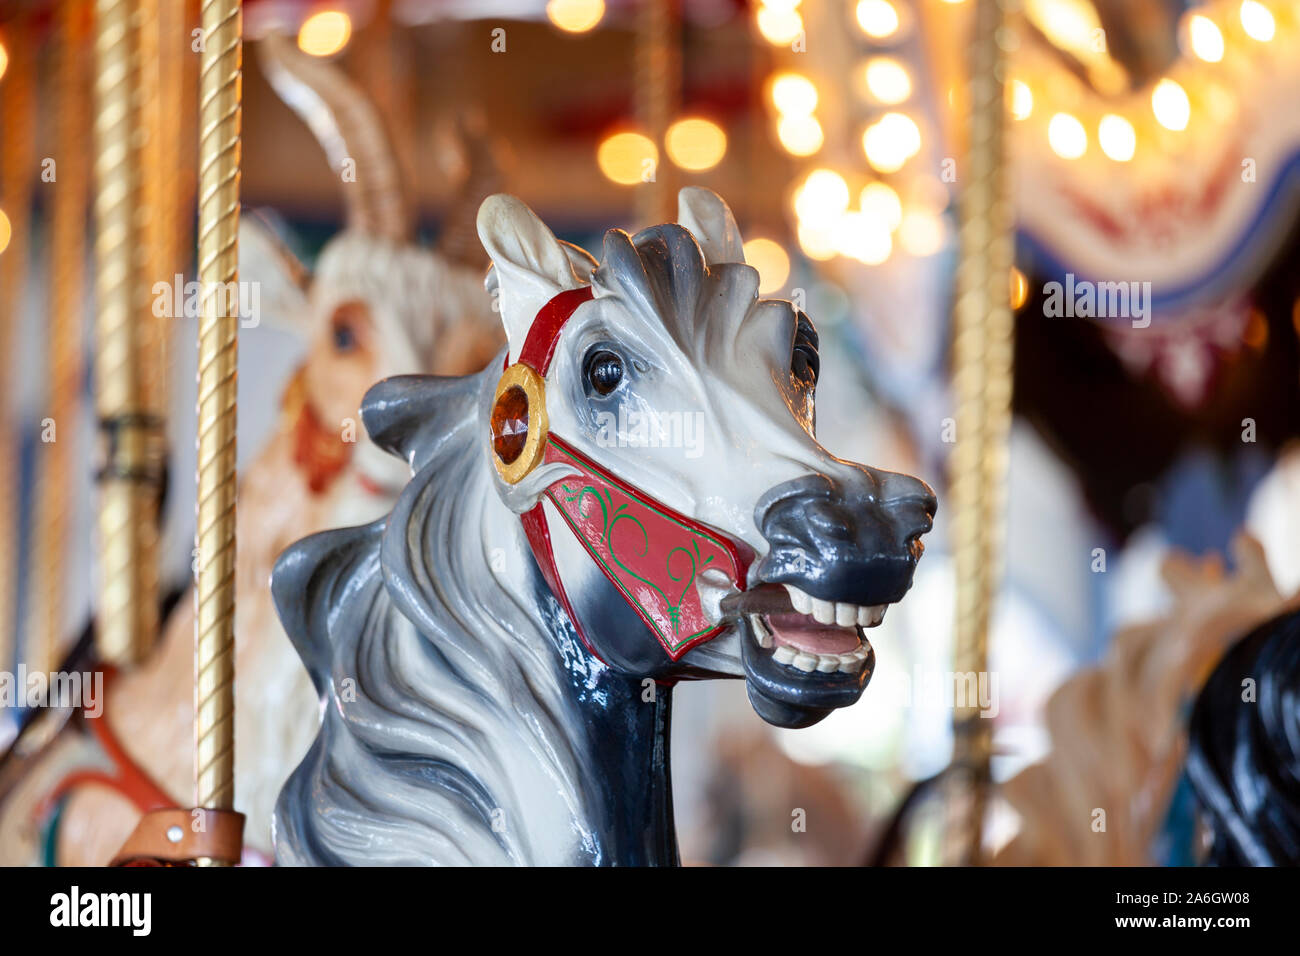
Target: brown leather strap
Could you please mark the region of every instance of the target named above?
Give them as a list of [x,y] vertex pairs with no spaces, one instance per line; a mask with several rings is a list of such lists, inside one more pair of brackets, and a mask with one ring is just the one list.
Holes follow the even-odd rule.
[[205,809],[166,808],[147,811],[110,866],[145,866],[194,865],[200,858],[230,865],[239,863],[242,853],[242,836],[245,818],[243,814],[232,811]]

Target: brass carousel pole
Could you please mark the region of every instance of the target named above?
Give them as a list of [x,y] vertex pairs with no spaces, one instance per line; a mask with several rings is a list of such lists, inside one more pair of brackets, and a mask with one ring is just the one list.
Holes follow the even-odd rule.
[[[1013,258],[1013,227],[1004,157],[1004,58],[1001,46],[1008,0],[976,0],[969,59],[970,125],[961,209],[960,250],[954,320],[953,373],[956,396],[956,443],[951,459],[950,491],[956,583],[954,671],[959,674],[987,674],[991,610],[1002,572],[1005,494],[1012,379],[1013,321],[1009,298],[1009,279]],[[992,723],[981,716],[979,702],[967,700],[954,710],[954,752],[950,778],[947,856],[949,863],[968,865],[981,863],[981,845],[988,790]]]
[[[165,25],[172,23],[165,11],[176,12],[175,0],[141,0],[140,41],[142,72],[141,118],[147,145],[142,156],[144,203],[149,212],[145,228],[144,266],[150,288],[158,281],[171,283],[176,272],[175,223],[178,199],[178,168],[177,159],[179,108],[179,53],[187,39],[175,32],[164,34]],[[143,317],[140,360],[144,401],[151,414],[164,421],[167,407],[169,319],[154,315],[152,308]]]
[[196,642],[196,733],[195,806],[223,811],[234,808],[234,667],[237,335],[239,326],[238,295],[231,296],[238,278],[238,233],[241,146],[242,20],[239,0],[203,0],[201,19],[204,44],[200,65],[199,277],[204,296],[199,332]]
[[141,357],[151,313],[145,270],[146,257],[141,160],[142,133],[139,4],[130,0],[97,0],[95,101],[96,339],[96,404],[104,446],[100,484],[99,541],[101,574],[97,638],[101,659],[114,664],[134,664],[150,650],[157,630],[157,507],[162,468],[161,422],[148,406]]
[[680,101],[680,36],[672,0],[641,0],[636,27],[635,111],[638,124],[646,136],[654,142],[661,158],[655,165],[653,182],[641,184],[637,192],[637,228],[676,220],[676,191],[672,166],[663,159],[664,139]]
[[57,185],[53,193],[50,249],[50,333],[47,363],[48,417],[55,423],[55,440],[40,446],[36,535],[28,635],[35,649],[29,656],[29,668],[43,672],[55,669],[60,661],[65,588],[64,579],[78,415],[81,404],[85,270],[84,238],[90,174],[85,138],[88,92],[85,47],[90,35],[89,4],[84,0],[64,0],[58,11],[58,78],[56,136]]
[[[33,144],[35,81],[33,28],[29,20],[18,20],[3,36],[10,63],[0,86],[0,134],[5,145],[0,163],[0,205],[10,221],[9,245],[0,254],[0,354],[5,362],[12,363],[21,321],[30,236],[32,178],[36,169]],[[0,592],[0,671],[14,668],[16,651],[14,610],[17,587],[18,450],[12,399],[13,373],[0,374],[0,382],[7,391],[5,400],[0,402]]]
[[[236,454],[236,356],[239,321],[237,236],[239,214],[242,28],[239,0],[204,0],[200,20],[198,188],[199,225],[198,264],[203,306],[198,329],[198,386],[195,621],[195,807],[161,808],[146,812],[114,861],[117,865],[145,861],[204,866],[233,865],[241,861],[243,815],[234,811],[234,627]],[[182,20],[167,15],[170,1],[144,0],[146,26],[156,31],[157,72],[163,79],[158,101],[150,106],[156,127],[165,126],[176,99],[165,87],[183,88],[184,64],[169,58],[165,48],[179,36]],[[180,223],[169,215],[150,232],[157,244],[154,263],[160,267],[174,250]],[[185,191],[180,175],[150,187],[159,204],[174,202]],[[170,117],[173,129],[187,127],[181,111]]]

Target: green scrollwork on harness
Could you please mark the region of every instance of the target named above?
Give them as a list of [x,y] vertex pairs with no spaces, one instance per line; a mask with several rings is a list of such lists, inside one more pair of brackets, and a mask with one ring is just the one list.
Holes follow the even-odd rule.
[[[698,575],[701,565],[698,542],[692,539],[690,549],[680,545],[670,550],[665,559],[665,574],[674,582],[685,582],[677,601],[673,602],[659,586],[638,574],[621,561],[614,547],[612,535],[615,526],[621,521],[631,521],[641,532],[644,549],[639,556],[646,557],[649,552],[649,536],[644,524],[633,515],[625,512],[628,506],[626,502],[615,508],[611,493],[589,484],[577,489],[561,483],[565,502],[574,505],[579,517],[583,517],[584,501],[589,496],[593,497],[601,507],[603,520],[602,540],[612,559],[626,574],[647,585],[660,595],[668,609],[674,638],[679,638],[681,605]],[[686,554],[692,569],[686,578],[674,574],[671,566],[673,556],[679,552]],[[711,554],[702,563],[705,567],[714,560]]]

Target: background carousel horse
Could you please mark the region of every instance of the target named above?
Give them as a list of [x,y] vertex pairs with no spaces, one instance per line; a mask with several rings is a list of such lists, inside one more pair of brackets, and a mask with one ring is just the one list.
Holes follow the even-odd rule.
[[1257,627],[1225,655],[1197,699],[1190,723],[1191,742],[1187,773],[1197,800],[1204,839],[1204,863],[1221,866],[1300,866],[1300,612],[1291,609]]
[[[289,548],[273,572],[273,593],[283,621],[326,703],[320,734],[277,802],[276,859],[290,864],[668,864],[677,862],[668,755],[671,685],[678,679],[743,677],[756,712],[773,724],[803,727],[860,698],[874,665],[865,630],[906,593],[935,509],[934,496],[922,481],[833,458],[813,437],[818,338],[809,319],[788,302],[757,299],[758,275],[744,260],[740,234],[725,202],[707,190],[681,191],[679,222],[639,232],[607,231],[601,262],[566,248],[528,208],[508,195],[488,198],[477,218],[509,343],[506,355],[477,375],[456,379],[402,377],[375,385],[362,407],[371,438],[408,462],[414,474],[389,516],[365,526],[318,534]],[[634,413],[660,425],[673,413],[695,422],[693,441],[648,441],[629,424]]]
[[[1274,583],[1262,546],[1244,531],[1233,542],[1234,571],[1228,574],[1218,554],[1199,559],[1175,551],[1164,560],[1160,572],[1174,599],[1169,611],[1157,619],[1118,630],[1101,665],[1080,670],[1061,684],[1047,701],[1045,720],[1050,739],[1049,754],[1000,785],[995,792],[1018,816],[1018,832],[993,856],[995,865],[1127,866],[1156,864],[1157,837],[1168,820],[1180,775],[1188,764],[1188,716],[1210,673],[1241,636],[1265,622],[1300,608],[1300,592],[1284,598]],[[866,858],[870,866],[901,864],[906,820],[940,789],[943,773],[914,784]],[[1105,831],[1094,830],[1097,809],[1105,810]]]
[[[751,866],[843,866],[857,863],[870,821],[861,811],[851,776],[838,766],[799,763],[785,753],[770,733],[750,720],[749,726],[738,733],[730,725],[710,743],[709,771],[703,793],[703,808],[689,833],[681,828],[683,848],[694,844],[695,853],[686,857],[687,864]],[[804,829],[792,831],[792,809],[803,810]],[[746,781],[763,781],[761,786],[747,786]]]
[[[263,42],[263,65],[277,90],[302,115],[325,146],[332,162],[348,156],[356,162],[358,180],[346,188],[347,228],[324,247],[312,276],[255,218],[245,217],[241,232],[241,279],[261,283],[269,313],[297,326],[310,343],[306,358],[285,392],[278,431],[242,477],[238,513],[236,776],[239,809],[247,814],[245,843],[269,855],[271,811],[279,789],[310,743],[319,719],[316,695],[274,612],[267,584],[275,557],[289,544],[311,531],[373,518],[390,508],[408,473],[402,463],[378,451],[354,423],[364,390],[379,378],[418,371],[457,375],[478,368],[500,347],[500,325],[483,286],[484,265],[470,265],[413,244],[392,150],[370,105],[336,67],[300,53],[275,36]],[[160,646],[140,668],[114,679],[106,710],[107,747],[121,749],[112,771],[128,786],[76,785],[103,779],[68,772],[103,765],[105,755],[82,735],[63,735],[0,808],[0,862],[26,862],[55,846],[59,864],[104,864],[117,853],[148,801],[186,806],[192,781],[193,602],[187,594],[167,620]],[[470,137],[465,144],[473,162],[463,195],[445,230],[455,232],[457,215],[471,223],[486,182],[495,178],[487,142]],[[51,833],[41,841],[32,814],[58,809]]]
[[[1259,543],[1244,533],[1233,542],[1234,572],[1227,575],[1217,555],[1199,561],[1177,554],[1164,561],[1163,576],[1176,600],[1169,614],[1159,620],[1123,629],[1116,636],[1104,662],[1067,680],[1050,698],[1045,716],[1052,749],[1044,761],[1026,768],[998,789],[1020,818],[1020,831],[996,857],[998,863],[1012,865],[1144,865],[1152,863],[1152,848],[1164,822],[1187,756],[1189,707],[1226,651],[1259,624],[1300,606],[1300,592],[1285,599],[1275,585]],[[1105,810],[1105,832],[1094,831],[1095,809]]]

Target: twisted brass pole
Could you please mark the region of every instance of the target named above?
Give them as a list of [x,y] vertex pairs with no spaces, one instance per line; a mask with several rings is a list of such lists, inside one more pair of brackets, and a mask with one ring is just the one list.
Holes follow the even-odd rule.
[[[179,116],[178,83],[173,69],[177,51],[185,41],[184,36],[163,36],[163,8],[176,8],[166,0],[140,0],[141,122],[145,137],[142,159],[144,204],[149,213],[145,225],[143,267],[150,289],[156,282],[174,283],[174,247],[177,192],[176,134]],[[141,316],[140,359],[143,399],[150,413],[162,419],[166,408],[167,384],[166,344],[171,320],[149,309]]]
[[[9,245],[0,255],[0,361],[12,363],[21,321],[29,248],[32,178],[35,172],[33,134],[35,75],[33,31],[28,19],[16,20],[4,37],[10,61],[0,89],[0,133],[5,147],[0,162],[0,200],[10,225]],[[10,365],[0,371],[0,386],[7,390],[0,404],[0,672],[15,667],[16,633],[18,498],[18,447],[12,396],[14,377]]]
[[203,310],[199,328],[196,633],[196,731],[195,806],[229,811],[234,801],[234,667],[237,335],[239,326],[238,294],[231,295],[238,280],[238,230],[241,146],[242,20],[239,0],[203,0],[201,19],[203,46],[200,65],[199,279],[203,290]]
[[85,0],[65,0],[58,12],[58,79],[56,137],[56,184],[53,197],[49,291],[51,319],[47,362],[48,416],[54,423],[54,441],[39,446],[37,493],[36,547],[34,556],[28,635],[34,646],[28,665],[41,673],[58,667],[62,632],[71,486],[82,375],[82,320],[85,303],[85,253],[84,242],[89,172],[85,139],[88,73],[85,63],[85,45],[89,36],[89,7]]
[[177,179],[176,213],[174,217],[172,242],[175,249],[179,271],[188,271],[191,259],[196,249],[197,233],[196,211],[198,191],[198,126],[200,57],[190,55],[191,32],[199,10],[191,0],[182,5],[164,4],[165,20],[172,35],[178,35],[184,43],[179,56],[176,84],[172,102],[176,111],[172,118],[177,130],[176,157],[172,167]]
[[635,73],[636,78],[634,107],[638,124],[660,152],[654,170],[654,181],[640,184],[636,194],[637,229],[676,219],[675,177],[671,164],[664,160],[664,138],[680,99],[679,35],[671,0],[641,0],[637,21]]
[[[960,250],[954,320],[953,371],[956,400],[956,443],[950,462],[950,490],[956,587],[954,671],[959,674],[987,675],[989,619],[1002,571],[1006,469],[1012,380],[1013,325],[1009,299],[1009,278],[1013,257],[1012,219],[1004,158],[1004,55],[1000,46],[1007,0],[977,0],[969,60],[971,111],[961,210]],[[954,713],[954,748],[947,850],[949,863],[978,864],[987,797],[992,732],[991,721],[980,716],[979,699],[959,701]]]
[[144,269],[145,245],[141,159],[140,66],[137,3],[130,0],[97,0],[95,103],[96,337],[96,404],[104,445],[100,483],[99,539],[100,557],[100,598],[96,632],[101,658],[113,664],[135,663],[150,649],[157,629],[157,507],[162,465],[161,423],[146,405],[140,358],[140,344],[150,306]]

